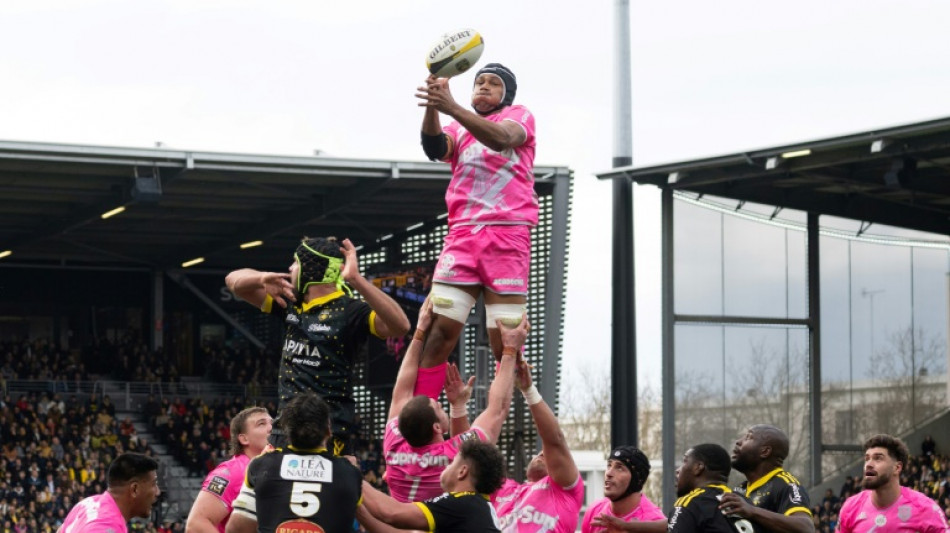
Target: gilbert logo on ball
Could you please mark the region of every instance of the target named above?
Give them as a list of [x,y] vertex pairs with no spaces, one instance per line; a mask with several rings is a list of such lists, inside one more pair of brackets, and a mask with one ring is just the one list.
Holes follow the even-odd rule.
[[438,77],[451,77],[462,73],[470,69],[479,60],[484,48],[484,41],[479,33],[472,29],[463,29],[442,35],[438,41],[431,47],[426,59],[426,65],[429,72]]

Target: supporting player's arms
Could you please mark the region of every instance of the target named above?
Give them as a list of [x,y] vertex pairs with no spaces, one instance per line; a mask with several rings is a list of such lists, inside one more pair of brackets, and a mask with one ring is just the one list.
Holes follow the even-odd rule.
[[410,323],[405,313],[399,304],[381,290],[365,279],[359,272],[356,249],[349,239],[344,239],[341,247],[345,260],[341,274],[345,282],[360,293],[365,301],[377,315],[374,325],[379,337],[398,337],[406,334],[410,328]]
[[514,328],[510,328],[498,321],[495,321],[501,333],[503,348],[503,353],[498,370],[489,390],[488,404],[486,408],[475,420],[473,425],[483,430],[493,444],[497,442],[503,424],[510,410],[514,381],[514,374],[519,354],[527,337],[529,326],[526,316],[523,316],[520,324]]
[[185,533],[218,533],[217,525],[227,518],[229,510],[222,500],[213,494],[201,489],[189,513],[186,524]]
[[364,481],[362,485],[363,505],[372,516],[388,525],[401,529],[410,529],[427,531],[429,527],[428,521],[422,509],[414,503],[405,503],[399,502],[373,488],[369,483]]
[[470,422],[467,411],[467,404],[471,396],[473,386],[476,377],[471,375],[467,383],[462,378],[457,366],[453,363],[448,363],[446,367],[446,379],[444,387],[446,398],[450,405],[450,431],[452,436],[458,435],[467,431],[470,429]]
[[432,324],[432,305],[431,300],[427,298],[420,309],[416,332],[412,339],[401,363],[393,390],[391,404],[387,420],[395,418],[406,404],[412,397],[418,374],[418,369],[421,358],[426,336]]
[[[546,402],[542,400],[529,406],[530,410],[542,442],[542,451],[549,476],[562,487],[569,487],[578,481],[579,472],[572,457],[564,435],[561,430],[557,419],[553,412]],[[519,361],[518,386],[523,392],[532,388],[530,369],[525,361]]]

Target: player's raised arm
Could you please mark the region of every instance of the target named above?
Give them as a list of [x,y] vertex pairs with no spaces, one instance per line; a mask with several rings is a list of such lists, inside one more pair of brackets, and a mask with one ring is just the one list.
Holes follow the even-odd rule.
[[500,321],[496,322],[500,330],[503,347],[502,358],[495,377],[489,390],[488,404],[486,408],[475,420],[473,425],[483,430],[492,442],[497,442],[503,424],[509,412],[512,398],[516,361],[527,337],[529,324],[525,314],[520,324],[514,328],[507,327]]
[[267,294],[271,296],[276,303],[282,307],[286,308],[288,304],[296,300],[289,273],[263,272],[247,268],[233,271],[226,276],[225,281],[228,288],[234,295],[254,306],[259,308],[264,304]]
[[529,406],[542,442],[542,451],[550,477],[562,487],[569,487],[577,481],[579,472],[572,457],[564,435],[560,428],[557,418],[549,406],[540,395],[532,381],[530,368],[525,361],[521,360],[518,365],[517,384]]
[[398,337],[406,334],[410,328],[410,323],[405,313],[399,304],[385,293],[363,277],[359,271],[356,249],[349,239],[343,239],[341,250],[344,255],[344,263],[341,273],[343,280],[360,293],[366,302],[376,314],[375,329],[379,337]]
[[408,401],[412,398],[418,372],[419,364],[426,336],[432,323],[432,305],[431,300],[427,298],[420,309],[415,332],[401,363],[393,390],[391,404],[387,419],[390,420],[396,417]]
[[425,154],[432,161],[447,161],[452,158],[454,147],[453,139],[446,134],[442,128],[438,109],[433,105],[429,105],[429,97],[430,85],[436,82],[437,78],[430,76],[426,81],[424,85],[417,88],[416,97],[422,100],[419,105],[425,107],[421,130],[421,143]]
[[467,384],[462,378],[457,366],[453,363],[449,363],[446,368],[446,382],[444,387],[446,398],[450,405],[450,427],[452,436],[458,435],[467,431],[470,429],[470,422],[468,416],[467,404],[471,397],[472,392],[475,379],[474,375],[470,377]]

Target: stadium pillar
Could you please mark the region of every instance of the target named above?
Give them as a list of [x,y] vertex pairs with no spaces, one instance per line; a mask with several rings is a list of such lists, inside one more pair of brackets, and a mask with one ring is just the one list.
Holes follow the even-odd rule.
[[807,216],[807,262],[808,284],[809,340],[810,437],[811,475],[809,483],[813,486],[822,482],[822,435],[821,412],[821,341],[820,294],[819,217],[817,213],[809,212]]
[[158,270],[152,272],[152,281],[151,294],[152,308],[150,330],[150,347],[153,352],[163,348],[164,312],[164,271]]
[[[611,441],[613,446],[624,444],[638,445],[637,411],[636,332],[634,273],[633,188],[630,180],[625,177],[613,180],[612,302],[611,391]],[[614,124],[615,128],[613,168],[632,165],[632,129],[630,57],[629,0],[617,0],[615,13],[616,73]]]
[[[544,302],[546,302],[543,327],[545,332],[560,332],[563,324],[565,281],[567,262],[568,221],[570,209],[571,177],[568,172],[559,172],[553,177],[554,185],[553,189],[549,263],[546,274]],[[536,377],[538,389],[543,398],[548,398],[552,409],[557,413],[558,386],[561,355],[561,334],[545,334],[542,343],[542,371]]]
[[661,437],[662,447],[662,508],[668,509],[672,508],[676,498],[673,474],[676,459],[675,424],[675,387],[674,332],[675,325],[673,263],[674,256],[673,237],[673,189],[665,186],[662,190],[661,207],[661,331],[662,419]]

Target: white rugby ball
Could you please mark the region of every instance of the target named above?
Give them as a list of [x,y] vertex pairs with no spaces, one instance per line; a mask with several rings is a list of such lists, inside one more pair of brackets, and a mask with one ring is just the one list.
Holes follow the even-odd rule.
[[442,35],[438,41],[431,47],[426,58],[426,65],[429,72],[437,77],[451,77],[462,73],[470,69],[479,60],[484,48],[484,42],[480,34],[472,29],[462,29]]

